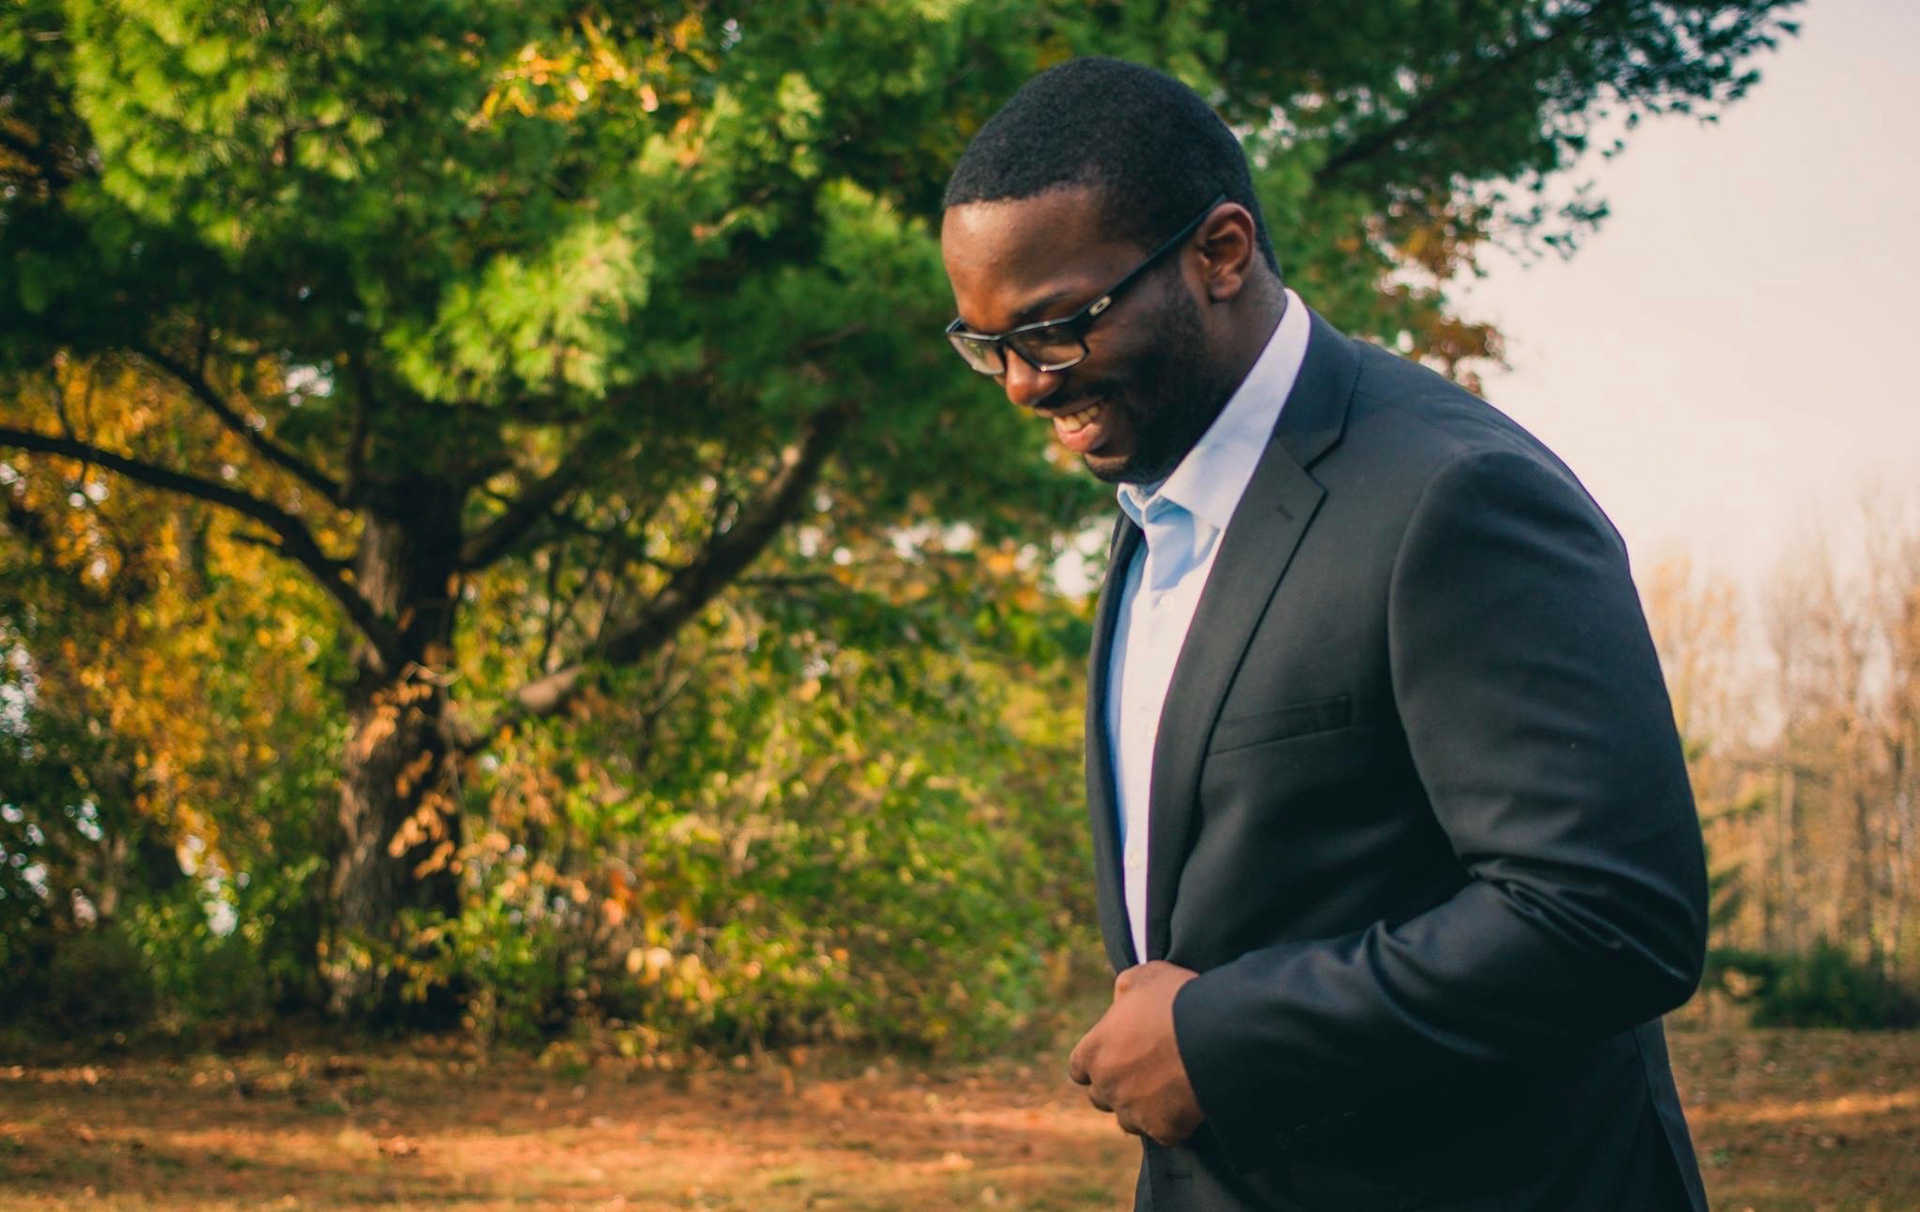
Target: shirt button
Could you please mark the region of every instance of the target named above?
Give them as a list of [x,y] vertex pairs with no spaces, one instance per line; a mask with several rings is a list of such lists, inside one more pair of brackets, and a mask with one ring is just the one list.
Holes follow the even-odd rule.
[[1156,609],[1160,609],[1166,607],[1168,596],[1165,592],[1155,595],[1152,605]]
[[1143,855],[1136,851],[1129,851],[1126,857],[1126,866],[1130,869],[1138,870],[1143,865]]

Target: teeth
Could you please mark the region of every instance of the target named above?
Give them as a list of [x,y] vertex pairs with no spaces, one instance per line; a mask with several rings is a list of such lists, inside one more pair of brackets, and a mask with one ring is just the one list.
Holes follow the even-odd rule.
[[1077,432],[1089,425],[1102,406],[1098,403],[1094,403],[1079,411],[1054,418],[1055,425],[1064,432],[1069,433]]

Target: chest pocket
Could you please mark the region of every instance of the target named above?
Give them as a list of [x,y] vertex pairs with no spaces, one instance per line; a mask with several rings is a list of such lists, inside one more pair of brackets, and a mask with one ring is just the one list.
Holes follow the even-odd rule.
[[1224,717],[1216,724],[1208,752],[1218,754],[1255,745],[1346,727],[1354,719],[1351,695],[1341,694],[1332,697],[1278,707],[1253,713]]

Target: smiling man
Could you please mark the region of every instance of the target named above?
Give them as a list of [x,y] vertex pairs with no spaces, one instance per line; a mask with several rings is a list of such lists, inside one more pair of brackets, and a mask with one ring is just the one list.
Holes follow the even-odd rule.
[[1072,1051],[1068,1072],[1144,1146],[1136,1208],[1633,1212],[1706,1207],[1658,1021],[1695,988],[1704,954],[1705,878],[1701,840],[1669,704],[1619,536],[1568,469],[1497,410],[1422,367],[1340,334],[1283,284],[1239,143],[1199,97],[1170,77],[1121,61],[1083,58],[1038,75],[980,130],[952,174],[940,239],[958,310],[946,339],[1118,493],[1119,515],[1091,653],[1086,759],[1101,926],[1117,977],[1112,1005]]

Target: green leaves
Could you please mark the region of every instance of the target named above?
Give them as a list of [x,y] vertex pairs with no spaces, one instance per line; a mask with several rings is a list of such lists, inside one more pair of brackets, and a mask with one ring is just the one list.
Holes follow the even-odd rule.
[[646,304],[652,260],[646,249],[650,232],[629,215],[608,221],[585,219],[559,236],[532,262],[508,254],[491,259],[476,279],[457,281],[448,291],[430,328],[421,333],[399,324],[386,341],[406,382],[428,400],[485,402],[511,397],[534,385],[561,385],[596,394],[610,387],[609,362],[630,338],[635,315]]

